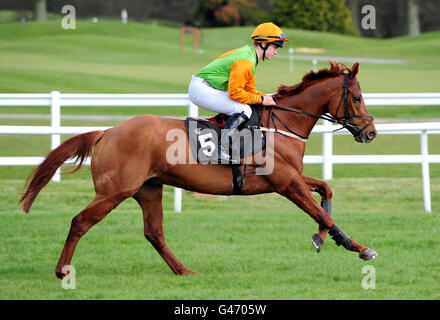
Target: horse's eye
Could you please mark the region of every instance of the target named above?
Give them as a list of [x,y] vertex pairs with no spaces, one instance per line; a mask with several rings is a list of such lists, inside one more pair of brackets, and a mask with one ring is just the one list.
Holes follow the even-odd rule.
[[358,97],[354,96],[353,99],[353,101],[357,103],[360,102],[361,102],[361,97]]

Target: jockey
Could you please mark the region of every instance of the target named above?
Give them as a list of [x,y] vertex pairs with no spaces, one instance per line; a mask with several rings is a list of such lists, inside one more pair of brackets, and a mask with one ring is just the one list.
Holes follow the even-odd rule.
[[256,27],[251,37],[255,43],[251,46],[245,46],[225,53],[214,60],[193,76],[189,86],[189,99],[198,106],[214,112],[223,113],[230,116],[225,126],[226,133],[222,135],[219,151],[219,159],[235,164],[238,160],[232,161],[227,150],[229,139],[242,123],[248,120],[252,114],[252,110],[249,104],[262,104],[267,106],[276,104],[271,96],[257,90],[255,86],[255,69],[259,61],[271,58],[276,55],[279,47],[283,47],[284,41],[289,41],[279,27],[272,23],[262,23]]

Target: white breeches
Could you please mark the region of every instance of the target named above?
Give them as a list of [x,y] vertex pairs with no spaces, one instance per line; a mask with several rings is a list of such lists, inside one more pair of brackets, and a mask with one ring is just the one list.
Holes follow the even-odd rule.
[[228,96],[228,92],[226,92],[213,88],[208,82],[203,79],[193,75],[190,83],[188,92],[190,100],[195,104],[200,107],[214,112],[226,114],[230,116],[236,113],[240,113],[244,112],[247,117],[250,118],[252,111],[251,107],[247,104],[243,104],[233,100]]

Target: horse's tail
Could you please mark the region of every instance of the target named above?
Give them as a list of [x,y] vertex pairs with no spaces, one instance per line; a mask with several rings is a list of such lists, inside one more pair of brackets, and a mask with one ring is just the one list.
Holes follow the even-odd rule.
[[64,142],[58,147],[50,152],[42,163],[33,170],[27,179],[25,186],[27,188],[19,202],[19,204],[23,206],[23,210],[28,213],[37,195],[47,184],[56,172],[57,169],[67,160],[76,157],[75,162],[77,166],[74,170],[68,173],[74,173],[81,167],[86,159],[91,153],[94,146],[104,134],[104,131],[93,131],[72,137]]

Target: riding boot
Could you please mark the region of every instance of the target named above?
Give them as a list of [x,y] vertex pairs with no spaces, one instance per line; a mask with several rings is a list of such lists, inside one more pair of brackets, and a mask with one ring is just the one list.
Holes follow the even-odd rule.
[[230,138],[234,135],[240,126],[249,119],[244,112],[240,113],[236,113],[231,116],[226,123],[224,130],[228,131],[222,135],[219,150],[219,154],[218,159],[224,162],[226,161],[231,164],[240,164],[240,159],[233,159],[229,154],[229,150],[228,150]]

